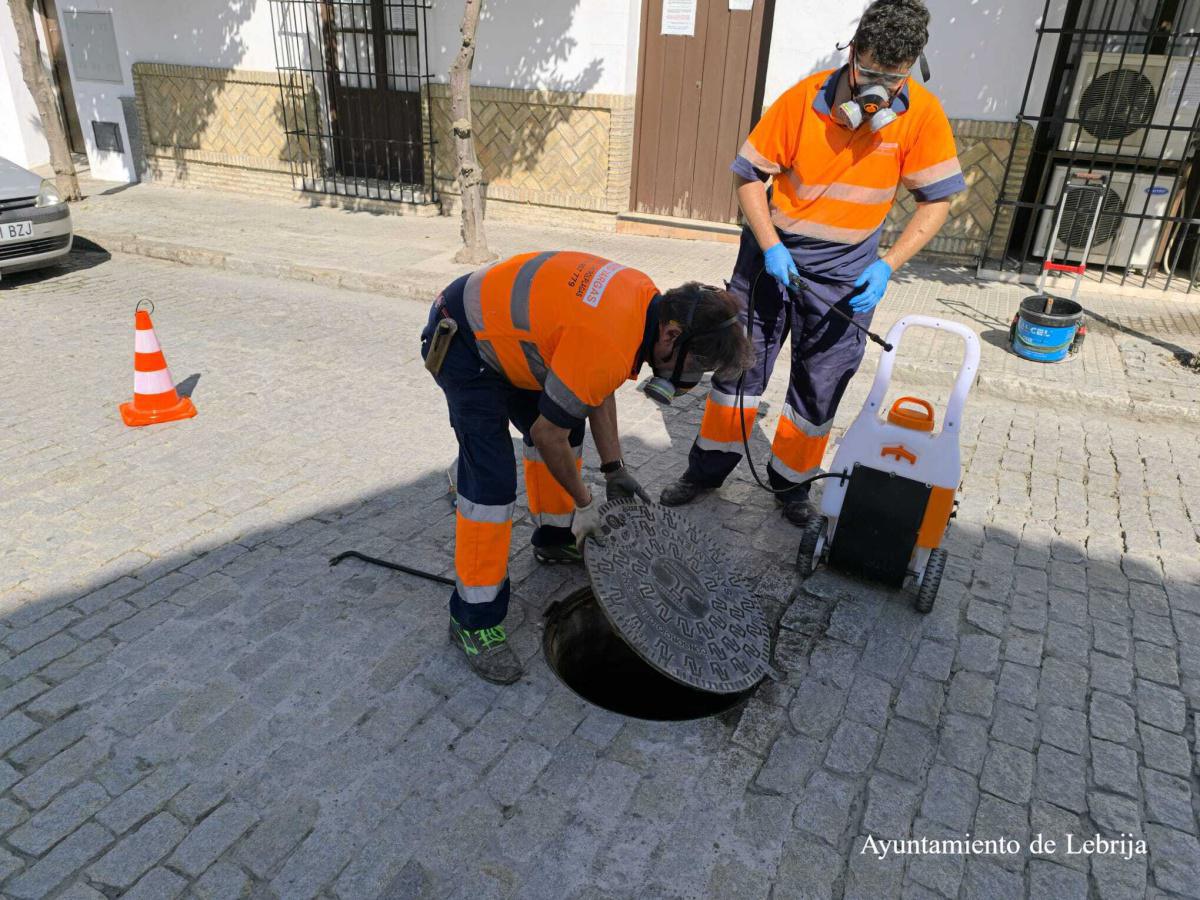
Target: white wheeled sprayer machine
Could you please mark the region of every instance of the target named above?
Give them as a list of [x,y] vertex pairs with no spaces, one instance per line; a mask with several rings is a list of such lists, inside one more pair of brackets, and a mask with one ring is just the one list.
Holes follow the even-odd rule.
[[[964,405],[978,369],[980,354],[978,337],[963,324],[913,314],[903,318],[891,327],[866,404],[839,442],[821,504],[821,513],[805,525],[797,560],[798,570],[807,578],[822,561],[836,569],[900,587],[910,578],[916,587],[915,608],[925,614],[933,608],[948,555],[940,546],[954,511],[961,474],[959,436]],[[888,391],[901,338],[909,328],[926,328],[956,335],[966,343],[963,359],[939,430],[933,406],[925,400],[908,396],[897,399],[885,413],[882,407]]]

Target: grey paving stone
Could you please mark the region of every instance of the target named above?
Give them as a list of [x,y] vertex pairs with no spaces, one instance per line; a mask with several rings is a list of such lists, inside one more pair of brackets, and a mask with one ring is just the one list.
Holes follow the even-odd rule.
[[13,682],[17,682],[70,652],[78,646],[78,641],[65,632],[61,632],[33,646],[0,665],[0,678]]
[[1034,755],[1026,750],[994,742],[990,747],[984,765],[980,781],[980,788],[997,796],[1015,803],[1027,803],[1031,796],[1034,768]]
[[[1135,612],[1133,619],[1133,634],[1136,642],[1149,642],[1165,647],[1174,647],[1177,642],[1176,636],[1169,617],[1161,615],[1153,615],[1142,612]],[[1135,644],[1135,657],[1137,648]]]
[[966,900],[1016,900],[1025,896],[1024,879],[1018,874],[1006,871],[996,864],[978,859],[967,860],[966,873],[961,896]]
[[823,771],[817,771],[809,780],[795,813],[794,824],[796,828],[814,835],[829,843],[836,844],[847,825],[851,807],[858,792],[852,782]]
[[186,786],[186,779],[178,773],[169,769],[154,771],[142,781],[116,798],[96,816],[97,820],[118,834],[122,834],[162,808],[172,797]]
[[932,758],[937,744],[936,735],[932,730],[918,724],[900,719],[893,719],[888,725],[876,767],[909,780],[918,780]]
[[1119,743],[1126,743],[1134,737],[1135,731],[1134,713],[1127,703],[1111,695],[1096,691],[1092,696],[1089,711],[1089,720],[1091,733],[1094,737]]
[[998,697],[1029,709],[1034,709],[1037,703],[1039,671],[1033,667],[1019,665],[1011,662],[1006,662],[1002,668],[997,688]]
[[[908,878],[933,892],[935,896],[948,897],[957,897],[961,886],[965,870],[965,856],[957,854],[928,854],[912,856],[908,861],[906,872]],[[919,817],[913,825],[913,834],[931,839],[962,839],[963,832],[943,828],[936,823]]]
[[0,691],[0,715],[6,715],[46,691],[50,686],[36,677],[27,677]]
[[877,774],[868,781],[866,793],[866,804],[862,824],[863,831],[878,837],[904,838],[909,836],[912,824],[920,799],[920,789],[915,785],[887,775]]
[[1087,900],[1089,894],[1088,879],[1086,874],[1067,868],[1054,862],[1042,860],[1035,860],[1030,863],[1029,872],[1030,897],[1045,897],[1057,900]]
[[1081,626],[1087,622],[1087,601],[1085,595],[1073,591],[1056,588],[1049,592],[1049,615],[1055,620]]
[[976,597],[970,601],[967,613],[968,622],[981,630],[998,637],[1004,635],[1006,618],[1004,610],[997,606]]
[[110,833],[95,823],[87,823],[69,836],[19,876],[5,883],[4,888],[6,893],[23,900],[41,900],[107,847],[113,839]]
[[769,793],[790,796],[797,795],[821,759],[822,746],[819,742],[808,738],[783,735],[777,739],[771,749],[765,764],[756,777],[755,783],[758,788]]
[[211,865],[257,821],[257,815],[247,803],[231,802],[218,807],[197,825],[178,846],[168,861],[169,866],[193,877],[199,876]]
[[1142,769],[1142,773],[1147,817],[1149,821],[1164,824],[1185,831],[1195,831],[1197,827],[1197,818],[1192,806],[1192,793],[1188,780],[1153,770]]
[[44,809],[37,813],[24,825],[7,835],[6,840],[14,847],[33,856],[41,856],[52,846],[81,825],[109,801],[108,795],[99,785],[92,782],[85,782],[60,795]]
[[1135,667],[1138,677],[1170,686],[1178,686],[1180,682],[1175,645],[1166,647],[1137,640],[1135,644]]
[[1183,695],[1177,690],[1139,678],[1135,686],[1137,715],[1140,721],[1181,735],[1186,723],[1186,709]]
[[84,777],[105,755],[105,747],[90,737],[86,737],[41,766],[13,787],[13,795],[35,809],[45,805],[64,789]]
[[936,726],[939,720],[944,699],[944,688],[941,682],[911,675],[902,684],[896,703],[896,714],[931,727]]
[[1119,793],[1137,799],[1141,799],[1141,789],[1137,774],[1137,756],[1134,751],[1126,747],[1099,740],[1091,740],[1091,757],[1094,781],[1099,788]]
[[993,722],[990,733],[993,739],[1030,751],[1036,748],[1038,741],[1038,721],[1034,712],[1004,701],[997,701]]
[[790,718],[793,725],[800,734],[815,738],[824,738],[830,734],[840,717],[847,698],[847,691],[817,681],[805,680],[800,686],[789,711]]
[[1086,628],[1063,622],[1052,621],[1048,624],[1046,639],[1046,652],[1050,656],[1083,664],[1087,662],[1090,643]]
[[497,802],[509,806],[536,781],[538,776],[551,759],[551,754],[541,746],[527,741],[520,741],[511,746],[489,774],[485,783],[488,791]]
[[10,749],[24,741],[31,735],[38,731],[41,726],[36,722],[20,712],[14,712],[0,719],[0,754],[6,753]]
[[912,665],[912,670],[934,680],[943,682],[949,679],[955,654],[953,646],[926,639],[919,644]]
[[1146,827],[1147,845],[1150,856],[1150,869],[1159,888],[1189,896],[1195,897],[1200,889],[1200,844],[1195,836],[1158,825],[1151,824]]
[[104,900],[104,895],[85,884],[77,882],[64,889],[58,896],[56,900]]
[[[1036,794],[1039,798],[1074,812],[1083,812],[1086,808],[1085,791],[1087,767],[1085,758],[1049,745],[1043,745],[1037,753]],[[1093,741],[1093,748],[1099,742]]]
[[1192,758],[1188,748],[1187,740],[1182,736],[1142,723],[1139,727],[1145,763],[1149,768],[1186,777],[1190,775],[1192,768]]
[[[847,900],[870,900],[874,898],[899,896],[903,879],[904,859],[895,855],[881,860],[869,852],[865,854],[852,848],[846,874],[843,898]],[[862,842],[861,838],[856,844]]]
[[263,821],[239,844],[235,851],[236,858],[257,878],[266,878],[273,873],[277,865],[297,847],[312,831],[321,805],[313,799],[285,798],[271,807],[263,817]]
[[994,853],[983,853],[983,857],[1005,868],[1019,870],[1023,867],[1030,836],[1027,806],[1009,802],[985,793],[981,797],[976,813],[974,825],[970,832],[973,836],[991,841],[1004,841],[1003,848]]
[[1040,666],[1042,660],[1044,640],[1041,634],[1028,634],[1009,630],[1004,647],[1004,653],[1005,659],[1021,665],[1034,666]]
[[1114,623],[1097,621],[1093,623],[1093,645],[1095,649],[1105,654],[1122,658],[1132,658],[1132,643],[1129,627]]
[[1050,706],[1044,711],[1041,732],[1042,740],[1054,746],[1072,753],[1081,754],[1086,751],[1088,744],[1088,727],[1087,718],[1082,712],[1060,706]]
[[28,770],[50,759],[76,742],[95,724],[87,712],[79,711],[49,725],[38,734],[10,752],[7,757],[12,763]]
[[123,839],[103,857],[88,868],[88,876],[94,883],[115,888],[127,888],[133,885],[142,875],[170,852],[188,832],[186,826],[164,811]]
[[988,735],[986,723],[970,717],[957,715],[947,715],[943,721],[938,743],[937,759],[955,767],[977,775],[982,769],[988,745]]
[[876,730],[860,723],[844,721],[838,727],[829,743],[829,748],[824,761],[826,767],[833,771],[854,775],[866,772],[874,758],[876,750],[879,746],[880,736]]
[[194,893],[199,900],[238,900],[249,893],[251,881],[242,869],[228,862],[218,862],[206,871],[194,887]]
[[169,802],[169,807],[172,812],[186,823],[194,824],[218,806],[228,795],[228,786],[223,780],[214,777],[193,781],[173,796]]
[[957,656],[957,663],[960,668],[970,671],[986,674],[994,673],[998,666],[1000,647],[1000,642],[998,638],[991,635],[968,635],[960,638]]
[[1092,870],[1095,876],[1097,895],[1101,900],[1125,900],[1125,898],[1146,896],[1147,862],[1145,857],[1138,856],[1127,860],[1119,857],[1097,856],[1091,862]]
[[841,876],[846,864],[841,853],[815,839],[803,834],[792,834],[784,845],[774,886],[773,897],[791,900],[827,900],[834,897],[834,889]]
[[[967,773],[945,765],[934,765],[929,772],[921,806],[922,817],[947,826],[965,831],[972,821],[979,796],[979,792],[975,778]],[[935,887],[922,880],[929,887]]]
[[1080,710],[1084,709],[1088,683],[1088,671],[1084,667],[1072,662],[1047,657],[1043,662],[1041,679],[1039,685],[1039,706],[1057,704]]
[[1134,669],[1130,660],[1109,656],[1103,653],[1093,652],[1091,656],[1091,685],[1094,689],[1101,690],[1124,697],[1132,696]]
[[1141,806],[1128,798],[1104,792],[1094,791],[1088,794],[1088,806],[1090,815],[1103,834],[1115,836],[1124,833],[1140,833],[1142,824]]
[[129,891],[125,892],[122,896],[131,900],[171,900],[183,893],[187,886],[187,881],[178,875],[164,868],[155,868],[142,877]]
[[1033,835],[1041,834],[1045,839],[1057,841],[1057,847],[1054,857],[1055,862],[1085,872],[1089,870],[1089,857],[1082,854],[1066,854],[1064,839],[1067,834],[1080,835],[1090,832],[1081,816],[1049,803],[1035,799],[1029,809],[1030,830]]
[[996,685],[992,680],[978,673],[966,671],[960,671],[955,674],[951,683],[946,708],[952,712],[990,718],[994,701]]
[[891,713],[891,699],[894,689],[890,683],[870,675],[859,673],[855,678],[846,703],[844,714],[847,718],[880,730],[885,726]]

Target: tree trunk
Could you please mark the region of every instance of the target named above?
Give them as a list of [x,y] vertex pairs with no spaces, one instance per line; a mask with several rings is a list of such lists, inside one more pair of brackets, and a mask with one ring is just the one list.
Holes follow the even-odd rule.
[[461,26],[462,40],[459,52],[450,70],[452,129],[454,134],[462,208],[462,237],[464,246],[455,256],[455,261],[476,264],[490,261],[498,257],[487,246],[484,225],[482,174],[475,150],[472,123],[470,83],[475,46],[475,37],[483,0],[466,0]]
[[58,191],[64,200],[72,201],[80,199],[80,190],[56,93],[42,60],[35,26],[31,0],[8,0],[17,38],[18,52],[24,81],[35,102],[49,149]]

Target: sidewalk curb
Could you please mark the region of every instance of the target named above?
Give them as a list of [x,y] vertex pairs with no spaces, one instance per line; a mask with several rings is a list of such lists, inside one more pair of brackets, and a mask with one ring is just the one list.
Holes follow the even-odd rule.
[[419,302],[431,302],[456,275],[438,275],[418,270],[402,270],[394,276],[384,277],[341,269],[258,260],[234,254],[146,238],[135,234],[109,233],[88,230],[76,232],[78,236],[88,239],[108,251],[188,265],[211,268],[253,276],[296,281],[363,293],[371,293]]
[[[429,304],[456,274],[440,275],[413,269],[401,270],[389,278],[340,269],[264,261],[224,252],[192,247],[126,233],[108,233],[85,230],[76,234],[94,242],[106,250],[193,266],[200,266],[253,276],[290,280]],[[1065,387],[1012,375],[981,371],[972,389],[991,397],[1032,406],[1077,409],[1084,407],[1102,409],[1106,414],[1131,417],[1141,421],[1160,421],[1177,423],[1181,420],[1200,422],[1200,405],[1186,405],[1138,399],[1123,395]],[[897,366],[896,374],[915,384],[927,385],[944,384],[953,367],[908,361]],[[465,266],[460,275],[470,270]]]

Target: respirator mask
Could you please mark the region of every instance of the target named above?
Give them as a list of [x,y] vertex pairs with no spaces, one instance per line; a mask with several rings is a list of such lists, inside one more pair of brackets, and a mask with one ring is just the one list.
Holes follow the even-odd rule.
[[[898,119],[898,114],[891,108],[896,96],[911,73],[881,72],[865,68],[859,64],[857,52],[852,50],[850,62],[850,83],[852,99],[839,105],[834,111],[835,118],[842,124],[854,131],[868,123],[872,133],[876,133]],[[929,81],[928,63],[922,53],[919,59],[924,80]]]
[[[736,315],[711,328],[695,331],[690,327],[700,300],[696,299],[690,307],[682,331],[675,343],[676,351],[674,367],[653,366],[653,376],[642,389],[649,398],[662,405],[670,405],[673,399],[690,391],[699,383],[705,370],[700,362],[691,358],[689,349],[693,339],[741,325]],[[714,291],[718,288],[708,288]]]

